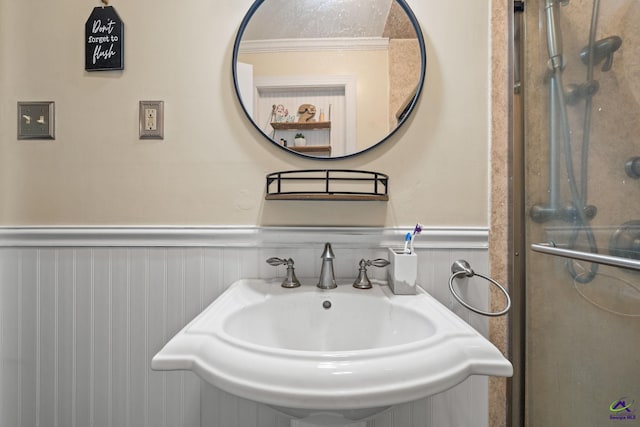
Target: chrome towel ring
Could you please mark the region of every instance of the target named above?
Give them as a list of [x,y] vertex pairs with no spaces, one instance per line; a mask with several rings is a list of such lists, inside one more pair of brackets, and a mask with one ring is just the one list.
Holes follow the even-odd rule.
[[[459,260],[452,263],[451,270],[452,274],[449,280],[449,290],[458,302],[468,309],[478,314],[491,317],[496,317],[501,316],[507,313],[511,306],[511,300],[505,288],[493,279],[485,275],[474,272],[468,262],[464,260]],[[453,280],[460,276],[471,277],[476,276],[480,277],[488,281],[492,284],[499,288],[506,298],[506,306],[503,310],[496,312],[489,312],[478,309],[468,304],[458,295],[453,286]]]

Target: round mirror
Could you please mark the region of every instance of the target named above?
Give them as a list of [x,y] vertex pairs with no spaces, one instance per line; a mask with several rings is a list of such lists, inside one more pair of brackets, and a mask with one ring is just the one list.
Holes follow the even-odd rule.
[[233,55],[233,74],[235,89],[244,110],[254,126],[272,142],[283,149],[304,157],[326,159],[349,157],[369,150],[386,140],[406,121],[420,95],[426,70],[426,56],[424,40],[417,20],[404,0],[256,0],[242,21],[235,41]]

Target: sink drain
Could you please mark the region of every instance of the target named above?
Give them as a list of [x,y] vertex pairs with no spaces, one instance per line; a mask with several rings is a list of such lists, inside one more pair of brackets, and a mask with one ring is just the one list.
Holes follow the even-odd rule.
[[323,302],[322,305],[324,309],[330,309],[332,305],[333,304],[329,301],[327,300]]

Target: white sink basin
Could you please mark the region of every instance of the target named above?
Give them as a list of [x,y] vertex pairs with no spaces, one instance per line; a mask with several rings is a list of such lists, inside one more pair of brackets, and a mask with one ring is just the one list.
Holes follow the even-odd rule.
[[[295,350],[311,352],[339,352],[363,350],[397,346],[423,340],[434,334],[435,327],[428,317],[414,309],[399,304],[389,304],[388,298],[381,298],[381,292],[352,291],[348,286],[343,286],[331,292],[304,287],[303,292],[298,291],[288,292],[280,291],[277,298],[264,299],[258,303],[243,307],[228,316],[222,326],[223,331],[233,337],[248,343],[285,350]],[[324,308],[322,304],[331,304],[330,308]]]
[[417,296],[393,295],[386,285],[367,290],[356,290],[348,284],[339,285],[337,289],[321,290],[311,285],[290,289],[280,288],[280,281],[249,279],[236,282],[165,345],[152,360],[152,368],[158,370],[191,370],[212,385],[238,396],[269,405],[293,417],[304,418],[319,413],[333,413],[350,420],[363,419],[396,404],[404,403],[441,392],[461,382],[471,375],[512,376],[512,366],[493,345],[467,324],[420,288]]

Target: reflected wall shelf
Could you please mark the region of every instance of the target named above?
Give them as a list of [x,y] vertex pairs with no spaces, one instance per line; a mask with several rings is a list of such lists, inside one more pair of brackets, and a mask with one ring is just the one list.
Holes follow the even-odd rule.
[[273,200],[358,201],[388,201],[388,175],[377,172],[339,169],[333,170],[315,169],[313,170],[299,170],[275,172],[267,175],[266,180],[266,200]]
[[308,145],[306,146],[288,146],[287,148],[297,152],[304,153],[312,153],[322,155],[331,156],[331,145]]
[[332,148],[331,147],[331,121],[313,121],[311,122],[271,122],[271,126],[274,130],[274,140],[278,140],[280,135],[276,136],[277,131],[320,131],[326,134],[326,138],[322,137],[321,140],[324,144],[320,145],[313,144],[304,146],[297,146],[289,145],[287,148],[300,153],[331,157]]
[[272,128],[276,130],[303,130],[326,129],[331,129],[331,121],[325,121],[321,122],[315,121],[317,122],[271,122]]

